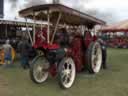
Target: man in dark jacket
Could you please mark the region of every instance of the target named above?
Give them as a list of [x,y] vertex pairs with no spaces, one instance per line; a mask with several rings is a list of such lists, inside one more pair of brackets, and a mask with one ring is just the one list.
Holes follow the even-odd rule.
[[19,43],[18,48],[20,53],[21,59],[21,64],[24,69],[29,68],[29,53],[30,55],[29,51],[31,47],[27,39],[24,39]]

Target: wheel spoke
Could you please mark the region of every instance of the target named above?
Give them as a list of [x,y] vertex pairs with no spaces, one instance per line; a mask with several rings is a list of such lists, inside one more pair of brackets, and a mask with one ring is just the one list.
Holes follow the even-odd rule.
[[67,63],[67,68],[65,69],[69,69],[69,63]]
[[66,74],[65,79],[64,83],[66,84],[69,83],[69,78]]
[[92,66],[94,67],[96,63],[96,55],[92,55]]
[[[71,71],[72,70],[65,70],[65,72],[63,71],[62,78],[62,79],[65,84],[69,83],[71,77]],[[70,73],[67,73],[66,71],[69,71]]]
[[37,77],[39,79],[41,79],[41,74],[42,73],[38,72]]
[[97,49],[96,54],[97,58],[99,54],[99,50]]
[[96,57],[96,55],[92,55],[92,61],[94,61]]
[[66,83],[66,75],[63,75],[62,81],[65,83]]
[[61,73],[62,78],[66,75],[64,70],[63,72],[62,70],[62,75]]

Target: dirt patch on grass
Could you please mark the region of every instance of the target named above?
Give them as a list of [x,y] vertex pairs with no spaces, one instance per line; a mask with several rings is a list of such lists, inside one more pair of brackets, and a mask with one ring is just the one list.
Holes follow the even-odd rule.
[[9,96],[8,91],[8,84],[6,79],[2,76],[0,76],[0,96]]

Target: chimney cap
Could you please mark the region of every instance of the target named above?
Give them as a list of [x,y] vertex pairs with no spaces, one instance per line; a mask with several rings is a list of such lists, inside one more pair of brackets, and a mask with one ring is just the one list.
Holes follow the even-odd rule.
[[59,4],[60,0],[53,0],[53,4]]

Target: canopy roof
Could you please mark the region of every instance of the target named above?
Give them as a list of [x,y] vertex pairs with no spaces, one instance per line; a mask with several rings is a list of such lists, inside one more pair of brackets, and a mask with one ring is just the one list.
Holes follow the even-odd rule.
[[[17,26],[26,27],[26,22],[13,20],[14,21],[10,20],[0,20],[0,24],[7,25],[5,24],[10,25]],[[35,24],[31,22],[27,22],[27,24],[29,27],[33,27],[33,24]],[[36,26],[41,26],[41,24],[37,23],[36,22]]]
[[105,26],[103,26],[100,30],[100,31],[105,32],[117,32],[121,31],[128,32],[128,20],[124,20],[126,21],[123,21],[113,24]]
[[46,14],[49,9],[50,15],[50,20],[51,22],[55,20],[57,20],[58,16],[58,13],[62,13],[62,17],[60,22],[62,23],[79,25],[83,24],[83,25],[87,24],[85,25],[89,24],[87,25],[91,24],[89,25],[101,24],[99,25],[103,24],[101,25],[105,24],[105,22],[101,20],[89,15],[78,11],[73,9],[60,4],[44,4],[46,5],[41,5],[35,6],[25,9],[21,10],[19,13],[21,17],[30,18],[28,19],[33,19],[34,14],[35,14],[35,18],[36,20],[40,20],[47,21],[47,14]]

